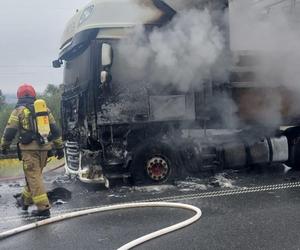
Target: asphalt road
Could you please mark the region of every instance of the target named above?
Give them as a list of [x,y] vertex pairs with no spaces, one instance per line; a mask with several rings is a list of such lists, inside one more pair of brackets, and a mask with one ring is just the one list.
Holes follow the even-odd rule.
[[[202,209],[203,215],[199,221],[188,227],[148,242],[135,249],[254,249],[300,249],[300,190],[299,186],[300,172],[288,171],[281,165],[274,169],[266,167],[240,173],[228,172],[217,175],[213,178],[207,177],[200,179],[191,178],[187,180],[178,182],[172,186],[148,187],[126,187],[118,186],[108,190],[96,186],[92,187],[80,184],[76,181],[63,181],[57,176],[62,175],[60,171],[53,172],[45,177],[49,188],[63,186],[72,192],[72,199],[63,205],[53,205],[52,216],[66,212],[87,207],[100,206],[140,200],[149,200],[167,197],[176,201],[194,205]],[[138,237],[156,230],[179,222],[194,215],[186,210],[163,208],[144,208],[109,212],[85,216],[46,226],[23,233],[0,241],[0,249],[116,249],[126,243]],[[18,209],[13,206],[14,199],[12,195],[20,190],[21,181],[1,183],[0,214],[0,232],[31,222],[32,218],[20,213]],[[288,186],[287,183],[295,183],[294,187]],[[273,186],[282,183],[286,186]]]

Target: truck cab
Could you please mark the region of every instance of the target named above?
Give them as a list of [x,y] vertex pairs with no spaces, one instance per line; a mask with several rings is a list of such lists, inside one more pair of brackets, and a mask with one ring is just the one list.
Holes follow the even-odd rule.
[[[232,167],[243,167],[251,162],[252,164],[264,162],[286,162],[289,158],[288,137],[282,136],[271,138],[269,132],[262,138],[247,140],[245,136],[237,140],[232,140],[239,131],[237,127],[226,136],[207,138],[207,129],[229,129],[222,120],[229,113],[215,101],[234,94],[232,100],[239,100],[242,92],[227,81],[217,82],[212,75],[208,74],[207,79],[195,83],[193,89],[183,90],[171,84],[161,85],[159,80],[148,82],[140,75],[138,62],[130,65],[131,55],[122,53],[122,42],[132,35],[139,29],[143,29],[144,39],[148,39],[147,34],[167,26],[185,6],[182,1],[160,0],[117,0],[113,1],[101,0],[94,0],[81,10],[77,11],[73,18],[68,22],[62,38],[59,58],[52,63],[54,67],[64,66],[63,90],[61,108],[63,137],[65,141],[66,161],[66,169],[68,173],[77,175],[81,181],[88,183],[106,183],[110,180],[117,178],[132,180],[136,183],[161,183],[174,180],[185,173],[195,173]],[[208,11],[222,13],[222,22],[219,22],[220,14],[212,21],[223,31],[225,42],[224,54],[230,50],[228,26],[223,23],[228,9],[228,1],[204,1],[197,2],[195,7]],[[190,133],[197,133],[197,139],[191,139]]]

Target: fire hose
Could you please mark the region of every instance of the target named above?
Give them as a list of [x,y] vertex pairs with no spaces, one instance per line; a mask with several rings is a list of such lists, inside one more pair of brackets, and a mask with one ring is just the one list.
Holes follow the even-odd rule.
[[131,203],[99,207],[68,213],[60,215],[50,218],[32,223],[19,227],[0,233],[0,240],[17,234],[23,232],[45,225],[60,221],[85,215],[97,213],[101,212],[117,210],[133,208],[156,207],[161,207],[178,208],[188,210],[195,212],[194,216],[186,220],[176,224],[156,231],[136,239],[120,247],[118,250],[125,250],[130,249],[145,242],[163,235],[174,231],[190,225],[195,222],[201,217],[202,213],[200,209],[194,206],[186,204],[181,203],[163,202],[142,202],[140,203]]

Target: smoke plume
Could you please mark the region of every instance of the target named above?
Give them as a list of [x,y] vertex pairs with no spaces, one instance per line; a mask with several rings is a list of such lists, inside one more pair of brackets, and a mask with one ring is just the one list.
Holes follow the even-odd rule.
[[236,51],[246,50],[254,52],[258,60],[255,66],[256,80],[257,84],[268,89],[263,100],[264,107],[257,111],[257,119],[265,125],[279,125],[287,123],[289,117],[296,118],[300,113],[298,108],[300,104],[299,98],[300,90],[300,86],[299,82],[300,76],[299,64],[300,56],[300,30],[299,25],[300,1],[262,1],[244,0],[242,1],[232,1],[230,14],[231,48]]
[[[187,91],[193,88],[201,88],[204,81],[210,78],[212,68],[217,64],[224,50],[225,44],[225,40],[223,35],[218,26],[214,25],[208,10],[201,11],[194,9],[181,11],[167,26],[159,29],[155,29],[149,33],[145,32],[144,28],[138,27],[128,38],[123,40],[119,47],[119,53],[125,58],[129,58],[126,67],[133,69],[132,80],[145,80],[151,84],[158,83],[165,86],[171,84],[176,87],[179,91]],[[218,78],[226,78],[225,71],[218,71]]]
[[[230,1],[230,29],[226,20],[227,14],[222,8],[211,11],[202,7],[201,1],[183,1],[177,0],[170,2],[170,6],[175,6],[179,12],[170,23],[161,28],[156,28],[150,31],[138,26],[127,38],[122,40],[116,52],[123,60],[119,60],[119,65],[115,65],[121,82],[127,79],[126,89],[129,96],[134,93],[137,104],[139,93],[148,89],[160,91],[171,86],[180,91],[201,90],[207,81],[223,83],[228,81],[228,73],[233,64],[229,52],[227,37],[230,30],[231,51],[249,51],[256,56],[257,62],[254,66],[255,75],[254,84],[260,87],[240,103],[227,96],[218,96],[212,100],[212,104],[222,118],[225,125],[236,127],[240,125],[239,117],[235,115],[245,109],[257,123],[267,126],[277,126],[287,122],[287,118],[294,118],[299,115],[300,71],[297,66],[300,59],[300,27],[294,17],[298,16],[296,10],[287,9],[283,6],[268,7],[265,1],[241,0]],[[129,103],[135,103],[131,101],[127,98]]]
[[[119,84],[119,96],[118,106],[124,107],[129,111],[129,106],[135,109],[139,108],[139,114],[148,108],[144,106],[146,93],[150,91],[155,94],[164,95],[164,91],[168,90],[170,95],[170,89],[176,91],[173,93],[195,91],[201,91],[206,83],[223,83],[228,81],[231,64],[231,59],[228,47],[228,12],[220,9],[207,10],[199,1],[171,1],[170,7],[175,7],[178,12],[174,18],[164,27],[156,28],[150,31],[142,27],[137,27],[132,31],[130,35],[123,39],[115,51],[115,57],[119,59],[114,61],[114,71],[119,72],[115,75],[114,82]],[[233,127],[237,127],[237,120],[235,116],[236,108],[234,102],[225,95],[220,95],[213,98],[207,106],[211,106],[219,114],[224,124]],[[165,112],[168,117],[170,112],[167,109]]]

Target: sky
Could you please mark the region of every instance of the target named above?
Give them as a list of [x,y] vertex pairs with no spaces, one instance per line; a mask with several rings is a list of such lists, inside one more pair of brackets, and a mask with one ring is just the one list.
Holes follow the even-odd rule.
[[67,22],[75,13],[76,9],[84,7],[90,0],[53,0],[49,1],[43,0],[0,0],[0,89],[6,94],[14,94],[19,85],[25,82],[33,84],[38,92],[43,91],[48,84],[53,84],[57,85],[62,83],[62,70],[52,68],[52,61],[58,58],[60,38]]

